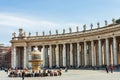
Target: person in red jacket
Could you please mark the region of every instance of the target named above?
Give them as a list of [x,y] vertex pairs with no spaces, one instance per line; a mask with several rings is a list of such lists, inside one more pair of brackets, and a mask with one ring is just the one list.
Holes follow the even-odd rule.
[[112,74],[113,72],[113,65],[111,63],[110,68]]

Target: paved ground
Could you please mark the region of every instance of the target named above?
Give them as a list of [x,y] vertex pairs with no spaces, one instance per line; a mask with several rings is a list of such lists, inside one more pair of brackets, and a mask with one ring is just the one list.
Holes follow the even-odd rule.
[[[120,80],[120,71],[115,71],[112,73],[109,72],[108,75],[105,71],[101,70],[68,70],[68,72],[64,72],[64,69],[62,72],[62,76],[48,77],[25,77],[25,79],[23,80]],[[7,73],[3,72],[5,71],[0,71],[0,80],[22,80],[22,78],[11,78],[7,77]]]

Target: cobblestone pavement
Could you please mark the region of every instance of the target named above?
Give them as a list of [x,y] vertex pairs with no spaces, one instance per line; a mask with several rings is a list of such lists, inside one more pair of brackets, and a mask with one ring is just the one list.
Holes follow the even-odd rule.
[[[120,71],[115,71],[112,73],[109,72],[108,75],[105,71],[101,70],[68,70],[68,72],[64,72],[64,69],[62,72],[62,76],[48,77],[25,77],[25,79],[23,80],[120,80]],[[17,78],[11,78],[7,77],[7,73],[3,71],[0,71],[0,80],[21,80],[23,79],[19,77]]]

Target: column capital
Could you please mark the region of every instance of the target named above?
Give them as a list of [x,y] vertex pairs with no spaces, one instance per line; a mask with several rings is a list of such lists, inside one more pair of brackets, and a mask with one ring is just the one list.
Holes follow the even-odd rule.
[[109,39],[107,36],[105,39]]
[[116,36],[113,36],[113,38],[116,38]]
[[42,46],[45,47],[44,43]]
[[99,38],[97,39],[101,41],[101,38]]
[[52,46],[54,44],[49,44],[49,46]]
[[26,45],[22,47],[28,47]]
[[93,41],[94,43],[94,40],[89,40],[92,42]]
[[66,43],[63,43],[64,46]]

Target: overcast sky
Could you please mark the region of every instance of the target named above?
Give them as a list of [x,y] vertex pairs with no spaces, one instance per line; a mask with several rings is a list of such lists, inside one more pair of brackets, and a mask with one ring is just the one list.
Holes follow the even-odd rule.
[[68,31],[70,26],[72,28],[72,32],[76,30],[76,26],[79,26],[79,31],[82,31],[84,23],[85,24],[86,24],[88,30],[90,27],[91,22],[94,26],[94,28],[97,27],[97,24],[95,23],[99,22],[101,23],[101,27],[104,26],[104,20],[106,20],[109,22],[107,23],[112,23],[112,18],[118,19],[119,17],[120,19],[120,0],[0,0],[0,43],[2,43],[6,45],[10,45],[10,41],[12,36],[12,33],[15,32],[18,34],[18,30],[19,28],[23,28],[27,35],[30,31],[34,36],[37,31],[40,34],[38,35],[42,35],[42,31],[45,31],[45,34],[48,34],[49,30],[51,30],[53,35],[54,33],[55,35],[55,30],[58,29],[58,33],[62,33],[62,30],[65,29],[67,33]]

